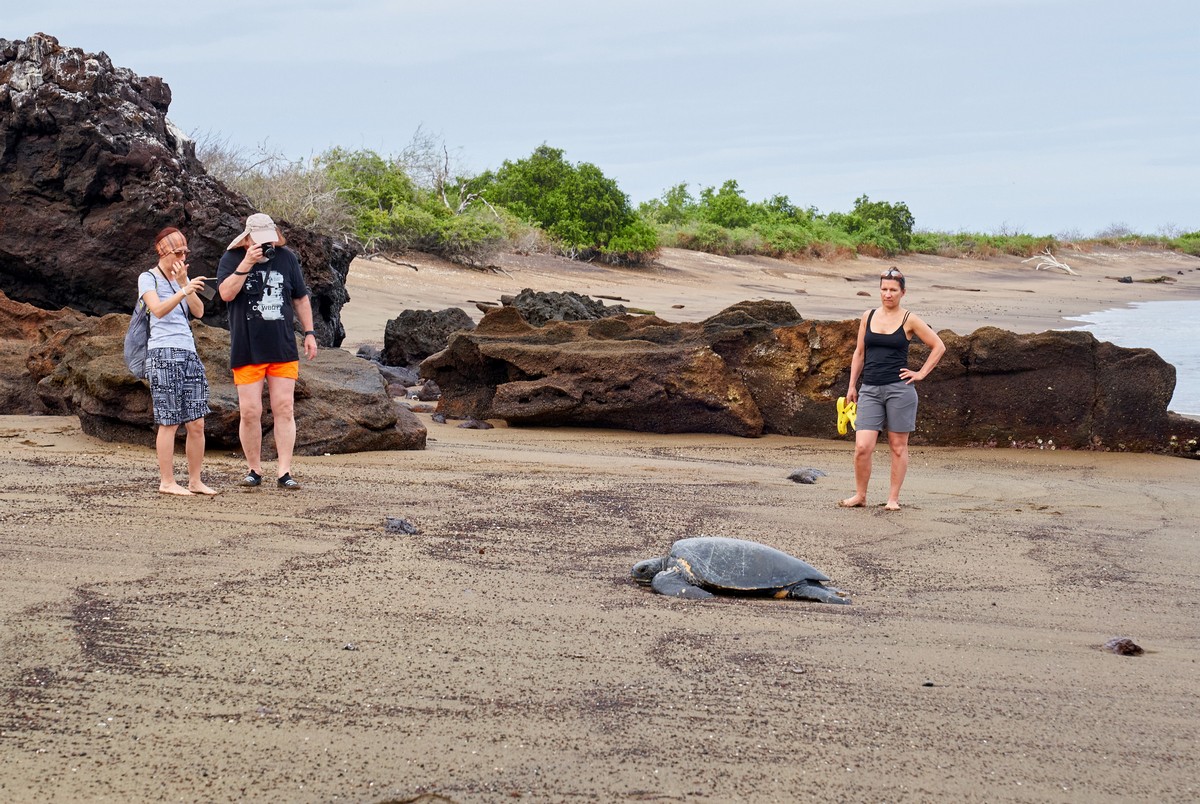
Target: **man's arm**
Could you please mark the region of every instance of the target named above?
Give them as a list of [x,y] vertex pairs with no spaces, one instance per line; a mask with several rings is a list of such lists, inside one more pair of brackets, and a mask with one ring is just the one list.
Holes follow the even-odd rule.
[[313,328],[313,315],[310,297],[307,295],[293,299],[292,306],[305,334],[303,340],[306,359],[311,360],[315,358],[318,346]]

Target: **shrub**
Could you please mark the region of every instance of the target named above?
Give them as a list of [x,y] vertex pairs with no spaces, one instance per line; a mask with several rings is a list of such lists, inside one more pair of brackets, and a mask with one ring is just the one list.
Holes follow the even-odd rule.
[[[452,209],[443,174],[436,174],[437,186],[417,186],[400,160],[385,158],[369,150],[351,151],[335,148],[322,155],[317,161],[341,191],[354,215],[356,235],[368,251],[397,252],[408,250],[426,251],[466,265],[482,265],[508,244],[508,232],[498,213],[482,210],[457,196]],[[464,180],[457,183],[460,192],[468,183]]]
[[352,237],[355,226],[352,210],[337,186],[316,162],[292,161],[262,144],[254,151],[248,151],[211,132],[195,135],[197,157],[208,173],[231,189],[244,195],[255,210],[264,212],[280,222],[311,229],[342,239]]
[[1189,233],[1183,234],[1171,240],[1169,244],[1171,248],[1195,256],[1200,256],[1200,231],[1197,231]]
[[712,224],[732,229],[749,227],[757,218],[756,212],[744,197],[736,181],[731,179],[725,182],[718,191],[711,187],[701,190],[698,212],[701,219]]
[[722,255],[732,254],[733,241],[729,230],[724,227],[710,223],[691,224],[676,231],[673,238],[675,247]]
[[698,214],[695,200],[688,191],[686,183],[681,183],[665,191],[660,198],[645,202],[639,206],[638,215],[653,224],[670,224],[679,225],[696,218]]
[[[657,241],[639,257],[628,247],[650,243],[646,229],[639,228],[628,198],[612,179],[607,178],[598,167],[589,163],[570,164],[563,158],[563,151],[543,144],[526,159],[505,162],[495,173],[481,176],[480,192],[489,202],[505,207],[521,218],[540,227],[562,247],[563,252],[573,257],[600,254],[624,255],[621,259],[641,262],[657,247]],[[618,241],[615,247],[611,244],[615,237]]]
[[659,250],[658,232],[647,220],[636,218],[631,223],[617,232],[600,251],[607,262],[619,264],[643,264],[651,261],[658,256]]
[[874,228],[878,233],[870,236],[871,242],[878,243],[886,242],[895,243],[897,250],[907,250],[915,219],[905,203],[873,202],[864,194],[855,201],[853,213],[861,219],[866,227]]
[[921,232],[913,234],[909,251],[948,257],[986,258],[1004,254],[1027,258],[1050,249],[1061,248],[1060,240],[1052,236],[1039,236],[1027,234],[1008,234],[992,235],[962,232],[955,234],[932,232]]

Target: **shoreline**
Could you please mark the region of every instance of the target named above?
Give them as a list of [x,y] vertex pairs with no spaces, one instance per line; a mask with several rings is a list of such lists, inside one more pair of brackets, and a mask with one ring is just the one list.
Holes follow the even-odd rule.
[[[473,270],[418,253],[406,258],[416,269],[380,260],[355,259],[346,283],[352,300],[342,309],[346,336],[343,347],[352,351],[362,344],[382,345],[385,323],[405,309],[437,309],[460,306],[477,322],[482,316],[475,301],[498,301],[501,294],[516,294],[525,287],[545,291],[573,291],[596,297],[618,297],[628,306],[651,310],[670,321],[698,321],[742,300],[771,299],[790,301],[805,318],[823,320],[853,319],[873,303],[878,274],[893,264],[899,266],[909,280],[905,303],[939,331],[949,329],[963,336],[982,326],[996,326],[1020,333],[1066,328],[1067,318],[1148,300],[1200,300],[1200,258],[1170,252],[1106,249],[1066,258],[1080,276],[1035,268],[1015,256],[980,260],[909,255],[895,259],[781,260],[762,257],[726,257],[667,248],[656,264],[648,268],[610,267],[546,256],[501,255],[495,271]],[[1114,281],[1117,276],[1132,276],[1130,285]],[[1165,276],[1174,281],[1143,281]]]

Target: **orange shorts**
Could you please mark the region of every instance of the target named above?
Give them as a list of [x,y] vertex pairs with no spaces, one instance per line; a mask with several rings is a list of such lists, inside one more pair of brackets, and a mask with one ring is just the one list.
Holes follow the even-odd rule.
[[299,361],[291,361],[289,362],[254,364],[238,367],[232,370],[235,385],[245,385],[260,382],[267,376],[288,378],[293,380],[298,379],[299,369]]

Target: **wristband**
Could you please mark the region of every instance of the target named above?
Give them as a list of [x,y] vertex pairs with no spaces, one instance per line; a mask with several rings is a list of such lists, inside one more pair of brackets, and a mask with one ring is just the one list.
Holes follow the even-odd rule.
[[248,276],[251,272],[250,271],[244,272],[239,272],[235,270],[232,275],[244,276]]
[[303,332],[303,334],[306,338],[309,334],[315,337],[317,333],[316,332],[315,330],[307,330]]

